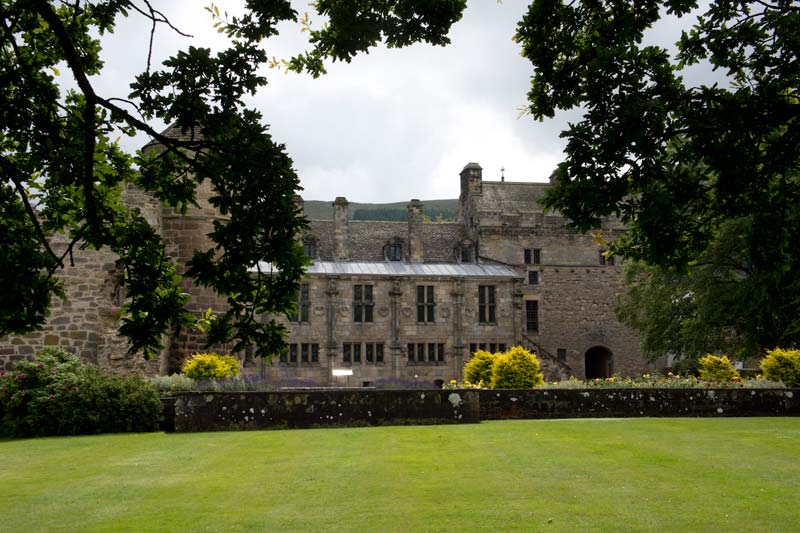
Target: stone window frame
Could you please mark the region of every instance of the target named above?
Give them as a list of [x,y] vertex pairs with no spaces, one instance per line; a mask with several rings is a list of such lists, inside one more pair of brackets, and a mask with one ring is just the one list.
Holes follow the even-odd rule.
[[316,259],[317,257],[318,240],[316,236],[312,235],[305,235],[302,240],[303,249],[306,256],[310,259]]
[[464,239],[459,245],[455,247],[453,251],[456,262],[461,263],[471,263],[475,261],[474,256],[474,244],[468,239]]
[[478,322],[482,324],[496,324],[496,297],[497,289],[496,285],[478,285]]
[[407,343],[407,365],[421,365],[436,366],[446,364],[446,356],[445,343],[437,342],[416,342],[414,343]]
[[353,322],[358,323],[374,323],[374,285],[370,284],[359,283],[353,285]]
[[306,366],[311,365],[319,365],[319,343],[303,342],[295,342],[291,343],[286,343],[287,350],[282,352],[279,357],[279,364],[284,365],[293,366],[302,365]]
[[607,250],[599,250],[598,255],[598,262],[600,266],[615,266],[615,260],[614,255],[606,257]]
[[477,350],[489,351],[489,353],[494,353],[503,352],[507,351],[507,344],[503,342],[488,342],[490,343],[485,342],[473,342],[469,344],[469,351],[470,349],[469,357],[471,358]]
[[300,289],[298,290],[296,302],[297,303],[296,312],[289,314],[289,321],[295,323],[301,324],[310,322],[310,283],[301,283]]
[[523,264],[541,265],[541,248],[527,248],[523,250]]
[[565,362],[567,358],[567,349],[565,348],[557,348],[556,353],[557,351],[557,359],[560,361]]
[[435,323],[435,285],[416,285],[417,307],[417,323]]
[[525,328],[526,332],[538,332],[540,327],[539,314],[539,300],[525,300]]
[[344,366],[365,365],[369,364],[380,365],[385,364],[384,352],[384,343],[369,341],[365,342],[357,341],[342,342],[342,363]]
[[529,270],[528,273],[528,285],[539,285],[540,280],[539,271],[537,270]]
[[405,258],[404,249],[405,251],[405,240],[399,237],[394,237],[384,244],[382,251],[385,261],[403,261]]

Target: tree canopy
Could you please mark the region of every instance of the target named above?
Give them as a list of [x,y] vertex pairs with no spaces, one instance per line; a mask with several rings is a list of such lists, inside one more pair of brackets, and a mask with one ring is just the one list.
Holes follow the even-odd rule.
[[[0,0],[2,119],[0,126],[0,279],[5,289],[0,298],[0,335],[42,326],[51,296],[62,290],[54,273],[63,266],[74,246],[107,247],[119,255],[127,292],[122,331],[131,338],[131,350],[156,351],[162,334],[188,322],[176,267],[166,256],[160,239],[139,213],[126,208],[119,199],[122,183],[133,183],[179,210],[193,203],[196,185],[209,179],[215,193],[210,202],[231,219],[215,224],[212,249],[198,251],[185,274],[227,296],[230,309],[210,329],[209,340],[238,339],[239,345],[256,344],[262,356],[279,347],[281,328],[272,321],[260,324],[254,316],[290,309],[304,259],[293,238],[302,225],[291,199],[298,182],[288,154],[267,132],[259,112],[245,107],[241,99],[266,84],[258,69],[269,62],[259,42],[275,35],[280,22],[295,21],[309,29],[311,49],[285,62],[288,69],[320,76],[328,59],[346,61],[380,43],[394,48],[421,41],[446,46],[450,28],[461,16],[467,0],[319,0],[312,5],[328,22],[316,31],[299,18],[288,0],[246,0],[242,16],[229,16],[210,6],[219,30],[230,38],[230,47],[218,53],[191,45],[152,70],[149,63],[125,96],[97,94],[89,78],[103,70],[97,35],[113,31],[119,16],[145,16],[154,27],[175,28],[148,0],[73,1]],[[674,58],[666,48],[646,43],[646,34],[663,16],[696,16],[696,1],[534,0],[518,26],[515,38],[533,67],[529,112],[537,120],[553,117],[557,110],[581,109],[584,117],[564,131],[567,152],[545,204],[564,213],[581,231],[597,227],[604,216],[616,215],[629,225],[630,233],[609,245],[612,252],[683,274],[704,256],[726,222],[747,219],[750,228],[740,243],[757,278],[800,302],[795,272],[800,222],[796,207],[800,195],[799,150],[800,5],[790,1],[711,1],[681,38]],[[166,148],[158,154],[127,154],[111,139],[116,131],[144,131]],[[691,87],[681,79],[681,68],[704,60],[727,75],[728,83]],[[199,126],[201,135],[182,139],[166,138],[150,126],[157,118],[187,131]],[[54,77],[63,61],[79,88],[63,94]],[[51,248],[49,235],[65,231],[73,243],[64,251]],[[280,267],[277,274],[247,272],[260,259]]]
[[[162,335],[189,324],[192,318],[183,310],[186,299],[177,273],[186,268],[186,276],[227,296],[228,308],[213,324],[209,332],[210,343],[236,339],[241,345],[255,343],[261,356],[274,352],[281,342],[281,329],[274,321],[258,322],[255,314],[285,311],[292,303],[305,260],[293,236],[303,224],[292,200],[299,183],[284,147],[271,139],[257,111],[246,109],[241,99],[266,83],[257,71],[267,58],[257,42],[276,33],[277,23],[297,17],[288,2],[249,2],[246,15],[226,21],[231,47],[218,53],[192,46],[138,75],[129,95],[103,95],[94,90],[91,77],[103,71],[98,35],[113,31],[120,16],[145,16],[153,27],[175,28],[149,1],[63,2],[40,0],[1,0],[0,111],[0,254],[0,335],[30,331],[43,325],[52,295],[63,296],[63,287],[55,274],[69,262],[76,247],[113,250],[119,257],[117,267],[123,272],[126,297],[120,331],[130,339],[130,349],[152,355],[160,349]],[[160,237],[137,210],[130,209],[121,202],[122,187],[130,182],[179,211],[196,202],[195,188],[208,179],[214,192],[209,202],[229,219],[215,222],[210,250],[199,250],[188,265],[177,265],[166,255]],[[126,154],[112,138],[135,130],[148,133],[164,150]],[[165,136],[151,126],[157,119],[196,135]],[[63,62],[79,89],[63,91],[56,80]],[[249,272],[259,259],[279,266],[279,272]],[[52,246],[53,235],[67,234],[70,242],[65,249]]]
[[[125,299],[120,332],[130,339],[130,351],[153,355],[161,349],[161,339],[192,323],[179,273],[200,285],[210,287],[227,299],[227,307],[216,319],[203,324],[210,344],[235,340],[234,350],[255,344],[256,355],[268,356],[281,350],[283,328],[269,316],[292,310],[306,258],[294,237],[305,224],[292,198],[300,184],[284,146],[273,140],[259,112],[246,107],[242,99],[267,84],[259,69],[269,63],[261,41],[277,35],[280,22],[303,23],[288,0],[245,0],[241,15],[229,15],[213,4],[208,7],[215,27],[229,38],[229,46],[218,53],[192,44],[155,67],[149,62],[131,85],[129,94],[99,94],[91,78],[104,72],[99,36],[113,32],[120,17],[144,17],[151,26],[150,53],[155,31],[181,31],[148,0],[0,0],[0,285],[0,336],[42,328],[53,296],[64,297],[63,286],[57,275],[78,248],[111,249],[119,258],[116,265],[124,274]],[[385,37],[390,45],[401,46],[419,40],[446,45],[449,25],[460,17],[465,0],[368,2],[322,0],[316,4],[317,11],[329,17],[332,25],[311,33],[315,50],[290,62],[295,69],[321,73],[323,57],[347,60]],[[197,251],[187,265],[177,265],[166,254],[160,237],[139,211],[123,204],[122,189],[131,183],[179,212],[196,203],[196,188],[210,181],[211,203],[225,218],[214,222],[210,249]],[[115,136],[144,132],[164,149],[128,153],[119,147]],[[57,80],[63,63],[78,89],[64,91]],[[162,135],[153,124],[170,123],[182,136]],[[55,235],[67,235],[66,247],[54,245]],[[267,272],[258,271],[259,261],[278,267]]]
[[[800,342],[798,258],[800,254],[800,172],[800,3],[712,0],[678,42],[675,58],[664,48],[646,44],[646,32],[666,14],[680,17],[697,13],[697,2],[682,0],[631,2],[564,2],[536,0],[519,25],[517,38],[535,69],[529,96],[531,114],[536,118],[552,117],[556,109],[582,108],[584,117],[561,134],[567,139],[566,158],[556,172],[556,186],[547,192],[546,205],[561,210],[583,231],[599,225],[602,216],[616,215],[629,225],[629,234],[610,245],[614,252],[653,266],[628,278],[633,292],[621,303],[622,319],[642,330],[647,350],[698,356],[699,351],[729,349],[740,355],[757,355],[766,348]],[[683,67],[703,61],[724,73],[728,83],[691,87],[680,77]]]

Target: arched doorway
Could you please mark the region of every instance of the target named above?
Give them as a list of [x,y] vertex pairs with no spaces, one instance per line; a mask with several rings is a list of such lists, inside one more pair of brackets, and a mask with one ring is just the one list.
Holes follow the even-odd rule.
[[586,351],[585,356],[585,375],[586,379],[595,379],[599,378],[603,379],[612,376],[613,372],[613,354],[608,348],[600,346],[595,346]]

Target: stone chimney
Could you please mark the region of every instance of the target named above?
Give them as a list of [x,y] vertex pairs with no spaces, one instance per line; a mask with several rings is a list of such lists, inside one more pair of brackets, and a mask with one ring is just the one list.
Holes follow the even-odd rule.
[[463,199],[468,194],[482,194],[482,168],[477,162],[469,162],[462,170],[460,174],[461,180],[461,195]]
[[334,258],[337,260],[345,260],[349,259],[348,241],[349,241],[348,229],[349,219],[349,204],[345,197],[337,197],[333,203],[334,209]]
[[409,256],[411,262],[421,262],[424,260],[423,253],[423,241],[422,237],[423,228],[422,211],[423,205],[420,200],[413,198],[407,206],[408,213],[407,217],[408,223],[408,234]]

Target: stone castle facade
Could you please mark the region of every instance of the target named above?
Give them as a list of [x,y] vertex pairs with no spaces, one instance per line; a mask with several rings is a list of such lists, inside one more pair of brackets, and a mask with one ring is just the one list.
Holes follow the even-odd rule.
[[[635,374],[646,369],[636,333],[617,322],[613,310],[616,295],[621,289],[621,266],[606,258],[593,237],[568,230],[561,215],[544,214],[537,202],[549,184],[483,181],[480,165],[472,162],[462,169],[458,216],[456,222],[424,222],[419,200],[408,203],[408,222],[350,221],[346,198],[335,199],[332,220],[312,220],[307,231],[299,237],[313,263],[299,293],[297,315],[283,319],[288,329],[286,353],[267,363],[252,360],[248,352],[239,354],[246,372],[260,373],[276,380],[300,378],[319,385],[362,385],[385,379],[428,382],[461,379],[463,364],[477,348],[496,352],[520,344],[537,352],[548,379]],[[82,250],[62,272],[67,299],[55,301],[44,331],[0,339],[0,368],[10,369],[15,361],[32,355],[46,345],[58,345],[110,371],[153,374],[175,372],[186,357],[204,349],[201,333],[184,330],[177,338],[165,339],[163,352],[155,361],[127,355],[126,341],[116,335],[124,293],[111,251]],[[128,205],[138,207],[163,238],[169,255],[183,265],[196,249],[209,246],[206,235],[218,215],[207,201],[212,191],[198,189],[198,206],[181,216],[131,186],[123,196]],[[224,299],[185,280],[190,312],[223,308]],[[625,228],[611,219],[600,229],[611,239]]]
[[[484,182],[480,165],[472,162],[462,169],[458,219],[452,223],[424,223],[421,202],[412,199],[408,205],[408,222],[350,221],[345,197],[333,202],[333,221],[312,221],[302,239],[307,255],[314,260],[298,297],[298,314],[286,320],[288,352],[261,370],[274,379],[304,378],[320,384],[367,384],[383,378],[428,381],[460,379],[463,365],[477,348],[496,352],[520,344],[537,352],[548,379],[575,377],[607,377],[614,373],[633,374],[646,370],[637,335],[617,321],[613,311],[616,294],[622,290],[622,267],[612,258],[607,258],[593,237],[568,230],[563,216],[545,215],[538,203],[549,183]],[[601,228],[608,239],[625,230],[618,222],[610,220]],[[352,371],[352,376],[335,377],[335,370]]]

